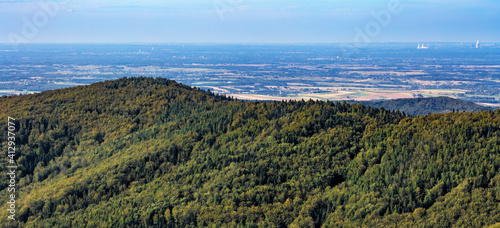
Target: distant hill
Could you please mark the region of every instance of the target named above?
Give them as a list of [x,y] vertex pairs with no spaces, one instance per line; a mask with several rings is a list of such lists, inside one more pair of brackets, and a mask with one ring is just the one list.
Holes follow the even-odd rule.
[[[0,161],[0,173],[4,174],[0,186],[0,200],[4,203],[0,213],[0,227],[158,227],[162,228],[191,227],[280,227],[486,227],[500,223],[500,110],[491,111],[451,113],[409,117],[397,112],[341,102],[323,101],[243,102],[160,78],[125,78],[117,80],[29,95],[0,97],[0,151],[4,152]],[[16,165],[15,177],[5,175]],[[15,147],[15,156],[8,153]],[[14,211],[15,220],[8,219]],[[15,181],[15,193],[10,186]],[[433,107],[438,107],[443,103],[436,102]]]
[[368,106],[376,108],[382,108],[390,110],[399,110],[407,114],[416,116],[425,115],[431,113],[446,113],[456,111],[464,111],[471,112],[488,110],[490,108],[483,106],[471,102],[447,97],[433,97],[431,98],[416,98],[400,99],[377,101],[353,101],[348,103],[359,103]]

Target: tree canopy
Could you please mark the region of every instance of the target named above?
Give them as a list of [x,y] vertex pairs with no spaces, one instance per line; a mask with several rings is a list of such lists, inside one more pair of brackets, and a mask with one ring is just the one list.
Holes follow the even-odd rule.
[[[481,227],[500,224],[500,111],[458,112],[411,117],[399,112],[367,107],[360,104],[317,101],[245,102],[176,83],[166,79],[141,77],[102,82],[91,85],[43,92],[39,94],[0,97],[0,123],[1,149],[7,151],[7,116],[16,118],[17,131],[18,197],[16,221],[7,221],[7,210],[0,210],[0,226],[5,227],[407,227]],[[7,180],[0,182],[2,199],[8,200]],[[6,173],[6,159],[1,159],[0,170]]]

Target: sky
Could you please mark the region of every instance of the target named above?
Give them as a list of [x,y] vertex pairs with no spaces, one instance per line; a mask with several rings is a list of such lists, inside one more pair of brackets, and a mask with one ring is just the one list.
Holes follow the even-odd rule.
[[474,42],[478,40],[485,42],[500,42],[500,0],[310,0],[306,1],[292,0],[123,0],[61,0],[57,1],[43,0],[34,1],[22,0],[0,0],[0,43],[128,43],[132,42],[145,43],[342,43],[399,42]]

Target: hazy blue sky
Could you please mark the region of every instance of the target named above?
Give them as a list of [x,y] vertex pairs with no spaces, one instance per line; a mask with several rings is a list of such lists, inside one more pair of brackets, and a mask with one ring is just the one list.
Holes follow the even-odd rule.
[[[162,43],[171,42],[182,43],[205,42],[240,43],[247,42],[270,43],[296,43],[378,42],[411,42],[458,41],[471,42],[478,40],[487,42],[500,41],[500,0],[311,0],[307,1],[289,0],[153,0],[69,0],[53,1],[1,0],[0,5],[0,43],[19,42],[41,43],[146,42]],[[377,19],[374,14],[387,13]]]

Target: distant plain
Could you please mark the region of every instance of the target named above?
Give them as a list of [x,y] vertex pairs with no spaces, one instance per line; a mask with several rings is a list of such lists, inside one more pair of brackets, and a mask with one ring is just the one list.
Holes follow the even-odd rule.
[[40,91],[84,85],[100,81],[139,76],[162,77],[175,80],[182,83],[245,100],[280,100],[303,99],[338,100],[356,100],[360,101],[445,96],[471,101],[485,106],[500,106],[500,45],[492,43],[476,49],[473,43],[435,43],[425,50],[417,49],[418,43],[374,43],[363,50],[348,44],[263,45],[258,44],[236,45],[212,44],[203,45],[185,44],[98,45],[90,44],[39,44],[23,45],[17,51],[8,45],[0,45],[0,71],[0,94],[5,95],[42,92]]

